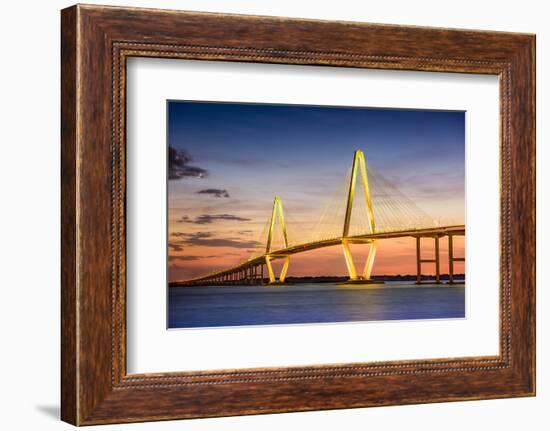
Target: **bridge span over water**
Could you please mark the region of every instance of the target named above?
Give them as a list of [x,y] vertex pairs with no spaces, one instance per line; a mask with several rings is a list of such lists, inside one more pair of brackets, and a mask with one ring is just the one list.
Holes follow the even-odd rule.
[[[291,257],[297,254],[327,247],[341,245],[350,281],[358,283],[370,281],[378,242],[384,240],[410,237],[416,239],[416,257],[417,283],[421,284],[422,263],[435,263],[435,282],[440,283],[440,240],[446,236],[448,243],[448,253],[449,283],[454,283],[454,262],[464,262],[464,257],[455,256],[452,237],[465,235],[465,225],[433,226],[397,228],[391,229],[377,230],[375,220],[375,209],[372,202],[368,174],[363,152],[359,149],[355,153],[347,193],[347,198],[341,235],[333,237],[310,241],[295,245],[289,245],[282,202],[278,195],[274,199],[265,250],[261,255],[252,257],[235,266],[190,279],[173,282],[169,286],[182,286],[263,284],[266,280],[264,269],[266,269],[268,284],[284,284]],[[350,234],[351,217],[354,201],[358,173],[361,181],[366,212],[368,231],[361,234]],[[362,273],[357,272],[349,244],[365,244],[370,248]],[[423,258],[421,254],[421,240],[427,238],[433,240],[434,258]],[[283,246],[276,249],[271,248],[277,221],[279,223],[283,240]],[[281,258],[283,262],[280,274],[276,276],[272,262]]]

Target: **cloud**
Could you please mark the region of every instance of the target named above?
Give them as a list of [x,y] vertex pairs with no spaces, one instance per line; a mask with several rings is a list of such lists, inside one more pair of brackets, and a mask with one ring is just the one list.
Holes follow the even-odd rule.
[[226,247],[244,249],[252,248],[261,244],[259,242],[250,240],[241,240],[233,238],[213,238],[211,233],[209,232],[184,233],[178,232],[172,236],[183,238],[180,243],[190,245],[212,247]]
[[179,252],[179,251],[183,251],[183,248],[181,244],[172,242],[169,242],[168,244],[168,248],[172,251]]
[[192,160],[191,154],[184,150],[179,150],[169,145],[168,175],[169,180],[176,180],[187,177],[196,178],[203,178],[208,176],[208,171],[200,167],[189,165]]
[[189,216],[182,216],[178,222],[183,223],[192,223],[201,225],[214,223],[212,222],[220,220],[229,221],[240,221],[244,222],[247,221],[251,221],[251,219],[237,216],[230,214],[220,214],[214,215],[208,214],[204,214],[199,216],[192,220]]
[[172,232],[170,235],[174,237],[181,238],[179,237],[184,237],[189,234],[187,234],[182,232]]
[[185,255],[183,256],[169,256],[169,261],[193,261],[201,259],[201,256],[191,255]]
[[204,189],[197,192],[199,194],[208,194],[213,196],[217,198],[229,198],[230,196],[226,189],[220,189],[210,188],[208,189]]
[[172,261],[194,261],[204,259],[221,258],[229,256],[241,256],[241,254],[237,253],[223,253],[225,254],[207,255],[202,256],[196,255],[185,255],[173,256],[169,256],[169,260]]

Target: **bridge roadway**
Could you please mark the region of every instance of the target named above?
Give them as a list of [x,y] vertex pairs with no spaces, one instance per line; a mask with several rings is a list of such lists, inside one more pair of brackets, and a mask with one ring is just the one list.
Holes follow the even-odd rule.
[[[342,244],[344,237],[338,237],[336,238],[328,239],[296,245],[270,252],[265,254],[248,260],[240,264],[230,268],[187,280],[172,282],[169,286],[178,286],[199,285],[209,281],[216,281],[223,283],[244,279],[248,280],[255,279],[259,279],[260,275],[255,271],[256,267],[266,264],[266,256],[269,256],[272,260],[289,256],[295,254],[336,245]],[[351,236],[344,238],[350,243],[368,243],[369,241],[376,240],[409,237],[417,238],[417,242],[421,238],[439,238],[445,236],[461,236],[465,235],[465,225],[455,225],[453,226],[447,226],[430,228],[412,229]],[[230,276],[244,272],[244,278],[231,279]],[[462,258],[455,258],[454,260],[465,260]],[[248,271],[252,272],[254,268],[254,273],[249,275]],[[263,279],[263,270],[260,278]]]

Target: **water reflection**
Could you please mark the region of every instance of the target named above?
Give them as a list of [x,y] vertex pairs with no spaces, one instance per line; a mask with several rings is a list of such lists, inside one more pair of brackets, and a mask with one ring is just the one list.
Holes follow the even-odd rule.
[[169,328],[187,328],[256,325],[267,325],[396,320],[421,319],[460,318],[465,317],[465,285],[417,285],[400,282],[388,282],[384,284],[358,285],[330,284],[309,284],[274,286],[220,286],[198,287],[175,287],[169,289]]

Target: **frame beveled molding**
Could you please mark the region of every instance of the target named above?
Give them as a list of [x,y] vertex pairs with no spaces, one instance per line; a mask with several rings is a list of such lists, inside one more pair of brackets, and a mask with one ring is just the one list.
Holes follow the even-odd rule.
[[[77,425],[246,414],[312,410],[535,395],[535,189],[534,84],[535,39],[534,35],[246,16],[160,10],[76,5],[62,12],[62,419]],[[496,356],[275,368],[126,375],[125,266],[125,140],[126,59],[131,56],[388,69],[494,74],[500,76],[501,134],[501,215],[500,354]]]

